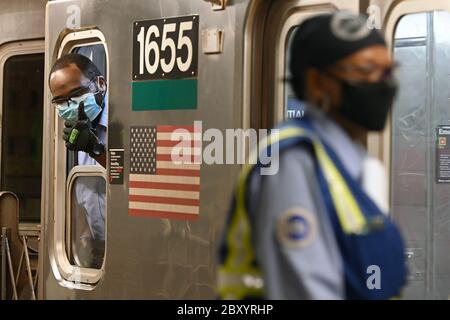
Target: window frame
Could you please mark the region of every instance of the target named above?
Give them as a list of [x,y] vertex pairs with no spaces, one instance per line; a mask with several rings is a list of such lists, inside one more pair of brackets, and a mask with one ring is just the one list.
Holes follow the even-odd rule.
[[[65,229],[65,250],[67,261],[63,261],[68,263],[70,267],[63,268],[62,273],[63,277],[70,281],[76,281],[91,285],[96,283],[101,279],[97,273],[102,269],[97,269],[81,267],[71,264],[68,257],[70,254],[71,246],[67,247],[71,240],[71,222],[72,194],[74,183],[78,177],[100,177],[104,179],[106,186],[107,178],[107,174],[106,169],[100,170],[99,166],[85,165],[87,166],[76,166],[72,168],[67,178],[66,183],[65,198],[66,196],[65,220],[66,224]],[[74,272],[76,275],[64,272],[72,267],[74,271],[78,268],[81,273]],[[105,257],[106,255],[106,215],[105,213]],[[80,278],[74,278],[74,276],[80,276]],[[107,198],[107,193],[104,197]]]
[[[101,269],[87,268],[70,264],[67,237],[70,233],[71,209],[71,195],[73,183],[77,177],[86,176],[100,176],[104,178],[106,183],[106,188],[108,188],[107,169],[99,165],[93,166],[75,166],[66,177],[66,171],[67,151],[62,137],[63,121],[58,117],[58,113],[52,107],[54,130],[54,173],[55,181],[53,193],[54,205],[54,209],[53,213],[54,223],[53,255],[56,263],[56,271],[60,276],[60,284],[65,287],[83,290],[92,290],[100,281],[103,277],[107,252],[106,247],[107,238],[108,194],[106,189],[105,200],[106,205],[105,212],[105,251],[103,263]],[[100,44],[104,46],[106,58],[106,65],[107,81],[110,77],[108,48],[105,36],[98,28],[90,28],[89,29],[79,30],[65,34],[57,48],[57,54],[56,59],[78,47]],[[106,98],[109,102],[109,90]],[[65,190],[62,197],[60,190]],[[108,158],[106,162],[108,165]]]
[[[41,54],[45,54],[45,40],[24,40],[22,41],[17,41],[1,45],[0,46],[0,119],[4,118],[3,117],[4,98],[3,94],[4,86],[4,68],[7,61],[11,58],[17,56],[24,55]],[[19,217],[19,228],[23,230],[30,230],[31,233],[35,233],[40,231],[40,222],[36,223],[30,222],[21,222]],[[4,123],[0,122],[0,146],[3,141],[3,124]],[[2,148],[0,148],[0,164],[2,160]],[[26,231],[22,232],[27,233]],[[41,198],[42,200],[42,193]],[[1,180],[1,174],[0,177]],[[42,217],[42,211],[41,214]]]

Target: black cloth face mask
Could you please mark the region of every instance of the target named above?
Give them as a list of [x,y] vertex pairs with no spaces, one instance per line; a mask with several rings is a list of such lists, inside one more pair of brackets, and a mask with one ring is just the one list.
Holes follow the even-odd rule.
[[381,80],[377,82],[351,82],[329,75],[341,84],[342,91],[341,104],[338,112],[355,123],[370,131],[380,131],[384,129],[389,112],[391,109],[393,101],[397,92],[397,82],[393,79]]

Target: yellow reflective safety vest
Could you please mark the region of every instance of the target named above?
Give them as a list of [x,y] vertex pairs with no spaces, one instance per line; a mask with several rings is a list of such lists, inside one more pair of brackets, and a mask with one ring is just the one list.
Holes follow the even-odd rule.
[[[267,149],[278,143],[280,155],[283,150],[301,144],[309,144],[312,148],[312,155],[317,165],[317,175],[332,224],[343,261],[346,298],[353,299],[387,299],[399,295],[406,281],[406,270],[403,241],[398,229],[391,219],[385,215],[365,193],[359,184],[351,178],[334,152],[315,133],[307,118],[291,120],[280,127],[277,134],[272,134],[261,142]],[[246,204],[247,185],[251,174],[259,165],[247,164],[242,170],[235,189],[231,210],[219,256],[219,262],[217,293],[220,299],[262,299],[266,297],[262,272],[255,255],[251,235],[251,227]],[[376,265],[380,268],[383,285],[380,290],[373,290],[367,287],[367,266]],[[257,163],[254,153],[249,163]]]

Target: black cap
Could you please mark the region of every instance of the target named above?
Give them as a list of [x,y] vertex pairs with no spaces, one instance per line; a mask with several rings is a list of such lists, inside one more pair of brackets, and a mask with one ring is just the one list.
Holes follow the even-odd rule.
[[299,99],[304,99],[305,72],[307,68],[311,67],[322,68],[327,67],[361,49],[377,44],[387,46],[383,36],[378,30],[369,28],[366,22],[367,18],[362,15],[357,15],[347,11],[339,11],[332,14],[326,14],[313,17],[306,20],[301,24],[295,32],[291,48],[291,59],[290,63],[291,79],[291,83],[296,94]]

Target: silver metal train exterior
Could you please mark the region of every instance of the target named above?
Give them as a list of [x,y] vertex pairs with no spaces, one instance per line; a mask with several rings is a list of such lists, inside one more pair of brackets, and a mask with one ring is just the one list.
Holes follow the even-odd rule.
[[[201,165],[199,219],[193,221],[131,216],[128,212],[130,153],[130,128],[136,126],[191,125],[201,119],[203,129],[214,128],[224,131],[229,128],[269,128],[285,118],[286,92],[286,50],[290,33],[300,21],[311,15],[341,9],[364,13],[374,9],[390,45],[394,47],[394,34],[397,23],[404,15],[439,10],[450,11],[450,0],[240,0],[218,1],[194,0],[84,0],[39,1],[0,1],[0,90],[3,79],[3,68],[8,57],[18,54],[43,53],[45,57],[42,150],[42,177],[40,222],[22,225],[40,225],[38,298],[43,299],[208,299],[215,297],[217,248],[239,165]],[[124,149],[124,184],[106,184],[107,197],[105,262],[100,270],[79,267],[69,262],[66,250],[70,208],[71,186],[76,177],[93,176],[108,179],[108,168],[88,168],[66,173],[65,147],[61,138],[62,122],[55,113],[47,83],[49,69],[59,56],[76,48],[100,43],[105,49],[109,108],[108,149]],[[449,220],[443,213],[450,209],[442,188],[429,191],[422,202],[406,204],[408,196],[395,189],[398,183],[407,183],[411,189],[430,190],[434,182],[430,166],[435,160],[432,155],[423,162],[423,169],[403,168],[395,157],[397,144],[406,143],[394,138],[404,133],[395,130],[398,115],[394,114],[391,123],[382,134],[368,136],[367,143],[370,153],[382,159],[391,174],[391,204],[393,215],[400,223],[407,242],[411,277],[405,296],[412,298],[446,299],[450,292],[450,265],[444,242],[450,238],[450,230],[446,227]],[[132,111],[133,24],[138,21],[187,16],[198,15],[199,22],[197,107],[191,110]],[[221,31],[221,49],[212,53],[207,51],[205,33],[217,30]],[[426,130],[432,132],[435,126],[449,120],[443,117],[433,118]],[[433,142],[426,140],[424,149],[433,154]],[[408,180],[404,175],[426,177],[419,181]],[[409,82],[406,90],[414,91],[414,84]],[[0,91],[0,100],[6,94]]]

